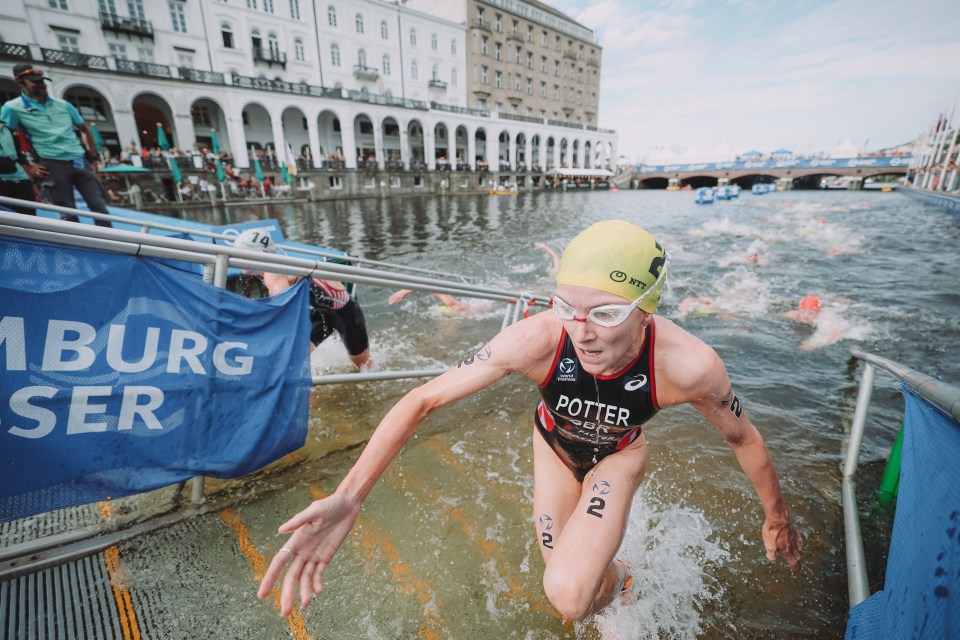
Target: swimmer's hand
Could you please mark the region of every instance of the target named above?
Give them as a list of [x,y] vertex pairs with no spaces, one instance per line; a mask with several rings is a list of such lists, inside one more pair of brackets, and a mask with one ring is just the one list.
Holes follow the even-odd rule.
[[800,567],[802,558],[803,540],[793,523],[789,519],[781,524],[776,524],[767,519],[764,523],[762,533],[767,559],[774,562],[778,554],[785,559],[793,571],[797,571]]
[[299,584],[301,606],[307,606],[315,595],[319,595],[323,589],[323,573],[356,521],[360,508],[360,503],[336,493],[329,497],[316,501],[278,528],[279,534],[293,533],[282,549],[275,554],[258,590],[258,597],[262,599],[268,597],[286,565],[287,569],[282,582],[280,602],[280,614],[285,617],[292,612],[296,590]]

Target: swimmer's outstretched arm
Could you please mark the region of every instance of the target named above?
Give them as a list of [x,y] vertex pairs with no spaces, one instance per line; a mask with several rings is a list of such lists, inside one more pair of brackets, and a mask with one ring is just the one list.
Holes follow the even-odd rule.
[[[700,362],[703,366],[683,371],[673,379],[678,393],[688,397],[678,400],[692,404],[725,439],[734,452],[741,467],[753,486],[764,509],[765,521],[762,527],[762,536],[767,557],[771,562],[780,554],[794,571],[799,569],[802,556],[803,540],[792,522],[782,492],[778,476],[761,435],[749,418],[739,399],[734,393],[724,365],[714,350],[701,342],[688,345],[690,362]],[[676,400],[668,404],[677,404]]]
[[258,590],[259,598],[267,597],[286,566],[281,591],[281,615],[286,616],[292,611],[296,592],[299,587],[301,605],[306,606],[323,588],[323,573],[355,522],[361,505],[391,462],[428,414],[435,409],[470,395],[493,384],[513,371],[527,372],[531,358],[531,344],[541,343],[543,314],[539,314],[507,328],[476,354],[445,373],[408,393],[384,417],[355,464],[331,496],[314,502],[278,528],[280,533],[292,533],[282,550],[274,556]]

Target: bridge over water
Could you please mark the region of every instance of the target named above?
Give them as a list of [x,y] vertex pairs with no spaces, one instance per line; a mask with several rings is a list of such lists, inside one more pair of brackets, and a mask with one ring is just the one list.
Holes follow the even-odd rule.
[[756,183],[779,181],[785,188],[819,188],[821,179],[833,177],[852,177],[852,188],[857,188],[865,179],[883,176],[905,176],[913,156],[882,156],[878,157],[778,159],[733,161],[727,162],[660,165],[638,165],[634,176],[636,189],[659,189],[689,185],[695,188],[723,184],[738,184],[742,187],[749,188]]

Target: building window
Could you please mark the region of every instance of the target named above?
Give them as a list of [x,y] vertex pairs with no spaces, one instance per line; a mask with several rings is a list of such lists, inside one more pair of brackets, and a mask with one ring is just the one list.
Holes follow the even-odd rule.
[[384,55],[382,61],[382,68],[384,76],[390,76],[391,72],[390,60],[389,55]]
[[125,45],[116,43],[109,43],[108,48],[109,46],[110,55],[117,59],[124,60],[128,59],[127,53]]
[[485,56],[489,55],[489,45],[488,38],[484,36],[481,40],[481,54]]
[[333,66],[340,67],[340,51],[338,45],[335,44],[331,46],[331,62]]
[[191,53],[178,52],[178,58],[179,66],[191,68],[195,67],[194,66],[194,55]]
[[168,5],[172,23],[173,32],[187,33],[184,6],[180,2],[168,1]]
[[555,36],[555,42],[554,47],[555,51],[560,51],[561,49],[561,38],[559,35]]
[[553,90],[553,99],[555,100],[559,100],[560,98],[560,90],[558,85],[554,85]]
[[438,71],[438,66],[434,64],[432,67],[432,80],[439,80]]
[[412,61],[411,66],[411,77],[414,81],[418,79],[418,65],[416,61]]
[[388,26],[386,21],[382,21],[380,27],[381,38],[385,40],[389,38]]
[[540,70],[543,74],[547,72],[547,59],[544,55],[541,58]]
[[127,0],[127,6],[130,17],[141,20],[145,20],[146,18],[142,0]]
[[476,22],[478,26],[483,26],[485,18],[485,12],[483,8],[478,7],[476,14]]
[[502,72],[500,71],[496,71],[495,74],[494,82],[494,86],[497,88],[501,88],[502,84]]
[[55,9],[59,9],[64,11],[68,10],[67,0],[48,0],[49,7]]
[[542,81],[541,80],[539,92],[540,97],[546,97],[546,83]]
[[155,59],[154,56],[154,52],[152,48],[144,47],[138,47],[138,57],[141,62],[153,63]]
[[457,40],[452,38],[451,43],[451,54],[456,56],[457,52]]
[[432,50],[437,51],[438,49],[438,39],[436,34],[435,33],[431,35],[431,46]]
[[231,26],[227,23],[221,23],[221,31],[223,47],[231,49],[235,48],[234,47],[234,37]]
[[115,0],[99,0],[99,11],[107,13],[115,14],[117,13]]
[[502,59],[502,44],[498,42],[495,45],[494,54],[495,60],[499,60],[498,61]]
[[328,18],[328,22],[329,26],[336,27],[337,25],[337,17],[336,10],[333,6],[329,6],[327,12]]
[[482,110],[486,110],[487,106],[486,101],[485,99],[479,99],[478,102],[478,107]]
[[364,23],[363,16],[358,13],[355,18],[356,32],[360,34],[364,34]]
[[296,38],[294,41],[294,48],[295,56],[296,60],[301,61],[305,61],[305,50],[303,40],[300,38]]
[[257,9],[257,0],[247,0],[247,7],[251,9]]
[[291,18],[295,20],[301,20],[300,9],[299,0],[289,0],[289,5]]
[[410,43],[412,46],[416,46],[417,42],[417,38],[415,29],[411,29],[410,32]]
[[358,52],[358,65],[362,68],[366,68],[366,57],[365,50],[361,49]]
[[451,86],[457,86],[457,71],[458,70],[454,69],[451,72]]
[[553,75],[556,77],[560,77],[560,63],[557,59],[554,62],[554,71]]
[[533,43],[534,39],[534,27],[528,25],[527,30],[527,39],[526,37],[527,42],[532,43]]
[[527,95],[533,95],[533,82],[532,78],[527,78],[526,83],[526,91]]
[[495,31],[499,32],[501,31],[502,25],[501,14],[495,14]]
[[533,68],[533,56],[532,52],[528,52],[527,55],[526,67],[532,70]]
[[486,66],[482,66],[481,71],[481,83],[484,84],[488,84],[488,67]]
[[541,32],[540,45],[545,47],[546,45],[547,47],[547,30],[546,32],[545,30]]
[[516,74],[514,77],[514,90],[519,91],[521,90],[521,78],[520,74]]
[[264,0],[264,11],[268,13],[274,13],[274,0]]

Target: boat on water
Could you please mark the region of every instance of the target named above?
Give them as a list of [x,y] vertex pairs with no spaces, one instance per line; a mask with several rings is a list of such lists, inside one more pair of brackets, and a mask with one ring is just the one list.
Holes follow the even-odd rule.
[[519,195],[519,190],[513,187],[502,187],[492,188],[487,190],[487,195],[493,196],[514,195]]
[[713,189],[709,187],[702,187],[697,189],[695,202],[698,204],[713,204],[715,197]]

